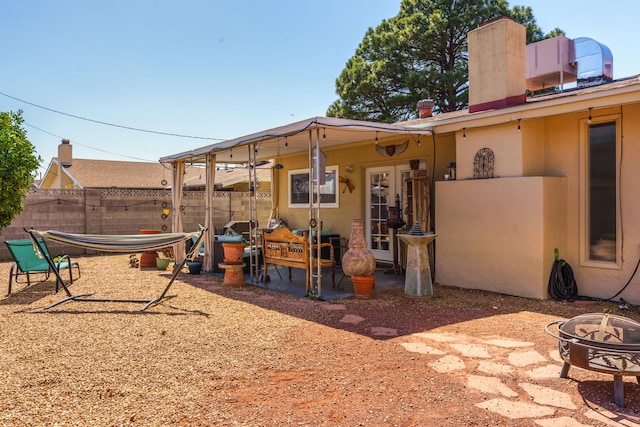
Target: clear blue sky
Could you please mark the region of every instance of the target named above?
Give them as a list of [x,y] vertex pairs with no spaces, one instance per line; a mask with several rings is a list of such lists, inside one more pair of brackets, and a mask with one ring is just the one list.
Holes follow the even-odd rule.
[[[72,115],[135,128],[220,139],[228,139],[326,113],[327,108],[335,99],[335,81],[368,29],[397,14],[401,0],[276,0],[272,1],[248,0],[90,0],[4,0],[0,18],[3,63],[0,69],[0,93]],[[46,164],[56,155],[60,138],[70,138],[77,158],[156,161],[161,157],[216,142],[159,135],[111,127],[62,115],[0,95],[0,111],[23,109],[29,138]],[[614,60],[614,79],[640,74],[637,46],[637,17],[640,7],[635,0],[562,2],[547,0],[509,2],[531,6],[539,26],[546,32],[560,26],[569,38],[590,37],[611,48]]]

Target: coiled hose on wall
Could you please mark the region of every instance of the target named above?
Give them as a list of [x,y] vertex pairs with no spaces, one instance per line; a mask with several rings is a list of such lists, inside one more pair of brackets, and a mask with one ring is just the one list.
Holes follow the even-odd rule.
[[578,288],[577,285],[572,268],[565,260],[559,258],[558,248],[554,248],[555,259],[552,267],[548,285],[548,294],[554,299],[561,301],[574,301],[579,298]]

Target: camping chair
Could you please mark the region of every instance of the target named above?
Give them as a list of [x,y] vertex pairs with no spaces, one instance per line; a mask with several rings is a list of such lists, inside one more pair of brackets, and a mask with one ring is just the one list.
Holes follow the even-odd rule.
[[[43,278],[36,283],[40,283],[48,280],[52,270],[44,256],[50,257],[48,249],[43,239],[39,238],[40,247],[46,254],[39,254],[36,249],[31,239],[15,240],[4,241],[14,261],[10,269],[8,289],[7,295],[11,295],[12,283],[15,277],[16,283],[26,283],[18,281],[20,276],[26,276],[26,282],[30,287],[31,283],[31,275],[36,274],[43,275]],[[77,278],[80,278],[80,268],[78,263],[74,261],[66,254],[57,258],[55,264],[59,271],[65,269],[69,269],[69,282],[73,283],[73,277],[72,270],[74,266],[77,270]],[[58,291],[59,285],[59,281],[56,279],[56,294]]]

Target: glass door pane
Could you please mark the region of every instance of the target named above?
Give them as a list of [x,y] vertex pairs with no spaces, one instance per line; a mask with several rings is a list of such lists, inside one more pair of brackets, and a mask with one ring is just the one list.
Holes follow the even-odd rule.
[[389,203],[394,204],[395,200],[393,173],[393,167],[387,167],[385,168],[372,168],[367,170],[367,180],[369,187],[367,194],[367,204],[368,208],[366,224],[366,228],[368,247],[377,259],[384,260],[392,260],[392,245],[390,233],[391,231],[387,225]]

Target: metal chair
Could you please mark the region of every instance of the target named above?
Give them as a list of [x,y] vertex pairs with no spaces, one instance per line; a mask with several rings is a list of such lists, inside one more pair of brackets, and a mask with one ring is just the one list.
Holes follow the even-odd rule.
[[[50,257],[49,252],[43,238],[38,238],[40,245],[45,254],[39,254],[36,249],[32,240],[28,239],[4,241],[14,261],[10,269],[10,271],[7,296],[11,294],[13,280],[15,279],[16,283],[27,283],[29,287],[31,284],[31,275],[43,275],[43,278],[36,283],[47,281],[52,271],[50,266],[43,255]],[[55,259],[55,264],[59,271],[65,269],[69,269],[69,275],[70,283],[73,283],[73,277],[72,270],[74,266],[77,270],[77,278],[80,278],[80,267],[78,262],[74,261],[67,255],[63,255]],[[19,276],[26,276],[26,282],[19,282]],[[56,282],[56,292],[58,291],[59,285],[58,279]]]

